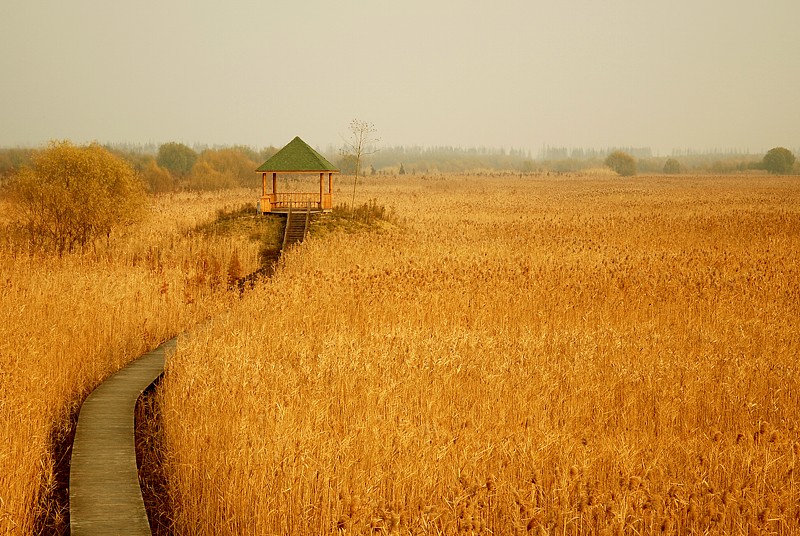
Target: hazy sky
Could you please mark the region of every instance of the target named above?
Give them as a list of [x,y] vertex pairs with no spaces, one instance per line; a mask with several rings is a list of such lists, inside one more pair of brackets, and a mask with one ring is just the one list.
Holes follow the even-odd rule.
[[680,148],[764,151],[774,146],[800,147],[800,0],[604,0],[458,0],[214,1],[4,0],[0,25],[0,146],[39,145],[51,139],[138,143],[175,141],[210,144],[283,145],[298,135],[317,148],[340,144],[353,117],[373,122],[383,144],[475,146],[529,148],[536,154],[543,145],[594,148],[647,145],[661,155]]

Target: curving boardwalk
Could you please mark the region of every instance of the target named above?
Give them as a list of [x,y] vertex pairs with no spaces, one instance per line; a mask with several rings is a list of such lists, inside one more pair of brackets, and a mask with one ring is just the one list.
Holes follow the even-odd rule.
[[[151,531],[141,491],[136,460],[134,415],[137,399],[163,372],[167,355],[175,351],[177,340],[176,336],[135,360],[106,380],[87,397],[80,410],[72,450],[69,481],[70,532],[72,536],[114,535],[151,536]],[[285,224],[283,244],[274,257],[268,260],[267,266],[238,281],[240,291],[259,277],[270,274],[279,255],[287,247],[302,241],[306,237],[311,216],[311,210],[288,212]]]
[[73,536],[90,535],[150,535],[151,533],[140,488],[136,460],[134,432],[134,412],[137,399],[146,388],[163,373],[166,356],[175,350],[177,338],[173,338],[137,359],[113,375],[94,390],[81,407],[72,451],[69,492],[70,516],[70,531]]

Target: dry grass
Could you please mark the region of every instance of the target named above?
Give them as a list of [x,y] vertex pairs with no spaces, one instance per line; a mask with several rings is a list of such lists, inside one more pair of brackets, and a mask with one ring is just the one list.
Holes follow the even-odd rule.
[[108,374],[142,351],[189,327],[193,331],[171,363],[160,391],[178,533],[295,534],[730,533],[800,533],[800,495],[794,467],[800,451],[797,411],[800,297],[800,185],[795,178],[613,178],[407,177],[399,179],[369,178],[359,185],[357,204],[378,198],[398,216],[375,232],[333,224],[283,259],[275,278],[238,300],[223,291],[234,255],[245,273],[257,267],[259,245],[242,235],[201,232],[198,226],[254,197],[252,192],[160,197],[146,225],[90,252],[57,260],[16,254],[0,239],[0,532],[29,534],[46,511],[54,478],[50,447],[65,430],[79,400]]
[[151,215],[143,226],[81,255],[67,255],[62,259],[22,254],[0,239],[0,448],[0,533],[29,534],[44,527],[55,531],[64,529],[64,505],[54,504],[51,495],[56,485],[52,447],[69,431],[70,420],[82,399],[103,379],[142,352],[219,312],[233,299],[224,290],[225,269],[236,250],[244,270],[256,268],[258,245],[239,237],[214,237],[191,231],[199,224],[213,218],[216,210],[253,200],[252,192],[235,192],[222,196],[173,196],[154,199]]
[[355,236],[334,230],[285,256],[276,275],[181,344],[161,387],[177,532],[184,534],[513,534],[800,533],[800,492],[795,467],[800,451],[798,423],[800,282],[800,184],[793,178],[640,177],[630,180],[601,177],[573,179],[416,178],[370,180],[359,188],[360,202],[376,197],[394,208],[405,224]]

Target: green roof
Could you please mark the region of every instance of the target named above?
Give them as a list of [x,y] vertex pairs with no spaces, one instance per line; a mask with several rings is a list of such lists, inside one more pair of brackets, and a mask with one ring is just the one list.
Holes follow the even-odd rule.
[[337,168],[300,138],[296,137],[255,170],[259,172],[340,172]]

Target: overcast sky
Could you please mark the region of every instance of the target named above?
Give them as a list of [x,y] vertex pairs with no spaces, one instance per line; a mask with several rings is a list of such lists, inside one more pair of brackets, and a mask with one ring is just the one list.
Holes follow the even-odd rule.
[[532,149],[534,156],[543,145],[592,148],[651,147],[658,155],[685,148],[763,151],[775,146],[800,147],[800,1],[796,0],[582,0],[397,0],[215,1],[4,0],[0,25],[0,146],[39,145],[53,139],[123,143],[247,144],[254,147],[281,146],[298,135],[317,148],[340,144],[353,117],[374,123],[382,144],[476,146]]

